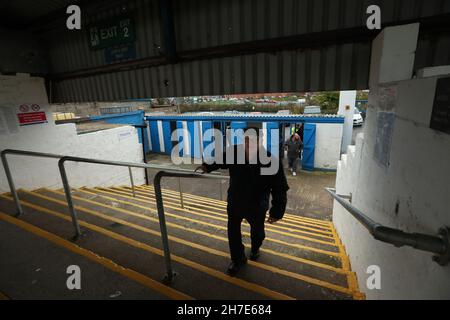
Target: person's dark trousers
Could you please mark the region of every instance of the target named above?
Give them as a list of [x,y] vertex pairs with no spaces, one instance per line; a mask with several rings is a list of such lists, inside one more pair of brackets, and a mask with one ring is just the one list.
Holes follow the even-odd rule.
[[293,158],[289,157],[288,160],[289,168],[291,168],[293,172],[296,172],[297,171],[298,161],[299,163],[299,158],[297,157]]
[[234,261],[239,261],[244,258],[245,254],[244,248],[245,248],[242,242],[241,225],[243,219],[246,219],[250,225],[251,229],[251,244],[252,250],[257,250],[262,244],[265,237],[264,225],[265,217],[265,213],[246,216],[246,217],[228,212],[228,234],[229,244],[231,259]]

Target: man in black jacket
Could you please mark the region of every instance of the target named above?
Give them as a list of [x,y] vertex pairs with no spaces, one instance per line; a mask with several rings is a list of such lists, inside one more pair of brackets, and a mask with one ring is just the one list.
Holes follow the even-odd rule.
[[[270,208],[268,222],[272,224],[281,219],[285,212],[288,186],[281,162],[278,158],[272,156],[262,147],[257,134],[256,141],[252,142],[252,138],[245,135],[244,144],[236,145],[227,149],[223,156],[223,161],[210,164],[203,163],[196,171],[209,172],[220,169],[229,169],[230,181],[227,198],[228,228],[228,234],[231,262],[227,270],[228,275],[234,276],[247,261],[242,242],[241,227],[242,220],[246,219],[251,227],[251,245],[250,260],[256,260],[259,256],[259,249],[265,237],[264,226],[266,213],[269,208],[269,199],[272,194],[272,207]],[[264,151],[270,159],[271,163],[263,164],[260,155]],[[273,174],[264,174],[263,168],[272,167],[276,165]],[[245,162],[238,161],[239,155],[245,154]],[[231,152],[233,154],[232,161],[227,160],[226,155]],[[256,152],[252,151],[252,145],[256,145]]]

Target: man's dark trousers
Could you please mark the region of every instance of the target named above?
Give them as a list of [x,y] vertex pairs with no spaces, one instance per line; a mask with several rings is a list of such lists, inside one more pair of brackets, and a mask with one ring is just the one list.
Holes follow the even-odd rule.
[[261,246],[265,236],[264,225],[266,212],[261,213],[244,215],[228,211],[228,235],[231,258],[234,261],[240,261],[245,256],[244,246],[242,242],[241,225],[243,219],[246,219],[250,225],[251,229],[251,246],[252,250],[256,251]]

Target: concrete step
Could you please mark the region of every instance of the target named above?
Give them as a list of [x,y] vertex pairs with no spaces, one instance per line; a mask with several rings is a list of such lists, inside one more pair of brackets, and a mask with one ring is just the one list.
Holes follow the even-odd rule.
[[[300,258],[296,255],[284,253],[280,245],[275,245],[273,249],[269,249],[263,248],[263,253],[268,253],[268,255],[264,255],[265,259],[272,257],[275,264],[294,267],[300,266],[303,273],[312,276],[317,276],[318,273],[321,278],[325,278],[331,281],[338,281],[334,278],[339,278],[335,273],[341,275],[339,284],[346,284],[345,276],[350,273],[343,269],[323,262],[323,257],[319,256],[313,257],[317,260],[312,260],[310,255],[308,259]],[[169,234],[184,238],[178,241],[186,243],[186,239],[191,240],[190,246],[195,247],[196,242],[206,246],[210,245],[214,242],[214,248],[223,248],[221,255],[227,257],[228,245],[226,234],[220,235],[214,230],[200,229],[203,227],[192,228],[193,223],[187,223],[184,221],[172,223],[172,219],[168,219]],[[142,213],[141,219],[137,219],[137,223],[142,223],[142,220],[148,225],[145,220],[149,221],[153,224],[154,228],[159,229],[158,221],[155,213],[153,219],[146,216],[153,214],[144,207],[138,207],[136,211],[135,205],[131,205],[115,202],[118,200],[105,200],[102,198],[95,200],[102,204],[101,208],[96,210],[103,210],[104,205],[110,205],[121,210],[118,211],[124,213],[124,219],[128,220],[127,212],[132,210],[137,213]],[[250,240],[247,236],[244,240],[246,243],[248,248]],[[90,198],[90,203],[97,198]],[[93,193],[81,193],[85,195]]]
[[[79,224],[83,231],[84,235],[76,241],[79,246],[111,260],[118,264],[140,273],[156,281],[162,281],[165,275],[165,264],[162,250],[147,243],[152,239],[146,232],[144,235],[124,225],[109,223],[109,228],[104,228],[106,224],[103,219],[92,217],[79,211]],[[196,299],[220,299],[226,297],[233,299],[287,299],[291,297],[252,284],[240,279],[228,277],[223,273],[172,255],[174,269],[179,275],[171,285],[172,288]],[[26,212],[21,219],[26,221],[62,238],[70,239],[74,232],[67,208],[37,199],[33,199],[31,195],[21,194]],[[3,207],[3,200],[0,196],[0,207]],[[132,234],[132,238],[123,234]],[[204,286],[197,286],[202,282]]]
[[[0,232],[8,241],[0,241],[0,279],[3,295],[15,300],[20,299],[70,299],[163,299],[169,298],[180,299],[189,299],[190,297],[134,271],[122,267],[111,261],[82,248],[71,242],[4,213],[0,211]],[[66,283],[69,276],[67,269],[71,264],[79,267],[82,275],[80,283],[82,290],[69,290]],[[19,256],[17,252],[27,253]]]
[[[263,298],[284,299],[290,298],[303,299],[344,299],[361,298],[354,273],[349,268],[348,258],[332,224],[326,221],[287,215],[282,224],[267,225],[266,239],[262,249],[262,255],[258,262],[250,262],[234,279],[223,273],[229,261],[226,227],[226,202],[183,193],[183,209],[177,191],[163,190],[164,203],[174,267],[180,274],[171,287],[195,298],[205,299],[216,298],[257,299]],[[82,228],[88,231],[87,235],[76,242],[82,246],[153,279],[161,278],[164,274],[164,264],[153,187],[142,186],[136,188],[134,197],[132,190],[126,187],[100,188],[93,189],[83,188],[73,191],[75,204]],[[42,189],[34,192],[20,191],[20,197],[27,209],[36,213],[24,215],[24,219],[57,235],[68,237],[73,233],[64,194],[60,191]],[[248,226],[243,225],[244,243],[249,243]],[[0,201],[12,207],[10,198],[1,195]],[[195,288],[197,284],[207,282],[209,290]],[[10,207],[10,214],[15,211]]]
[[[286,226],[274,224],[275,225],[267,225],[266,230],[269,237],[277,235],[280,240],[292,241],[293,238],[299,239],[299,242],[307,243],[325,250],[336,251],[339,241],[331,229],[320,229],[309,227],[298,227]],[[196,208],[196,207],[185,203],[184,208],[178,203],[164,197],[164,206],[169,217],[174,217],[180,219],[194,219],[199,223],[211,224],[226,231],[227,216],[225,211],[221,212]],[[98,198],[110,200],[115,199],[115,202],[125,204],[131,205],[136,208],[140,208],[146,210],[150,210],[156,213],[156,203],[154,199],[140,195],[132,196],[131,192],[120,190],[106,190],[102,187],[95,190],[83,189],[79,190],[80,194],[87,194],[92,196],[96,195]],[[249,226],[246,222],[243,227],[244,232],[249,233]]]

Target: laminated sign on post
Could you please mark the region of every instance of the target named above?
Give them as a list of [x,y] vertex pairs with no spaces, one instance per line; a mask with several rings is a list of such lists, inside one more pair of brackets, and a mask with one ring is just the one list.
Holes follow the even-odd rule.
[[35,124],[43,123],[47,123],[47,120],[45,111],[41,110],[41,107],[37,104],[32,104],[30,105],[24,104],[19,106],[17,116],[19,121],[19,125],[21,126]]

